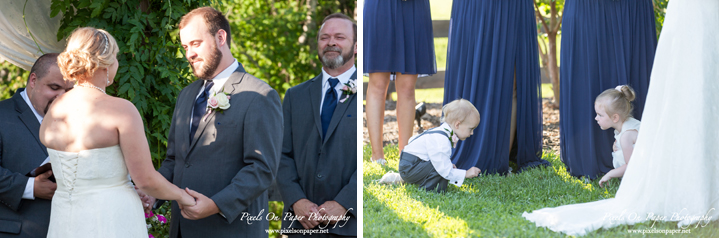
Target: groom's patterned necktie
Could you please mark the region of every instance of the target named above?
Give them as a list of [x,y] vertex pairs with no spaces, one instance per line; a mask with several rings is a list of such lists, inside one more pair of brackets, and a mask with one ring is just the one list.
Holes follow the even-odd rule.
[[207,105],[207,100],[209,96],[209,91],[215,83],[209,80],[202,92],[196,100],[193,111],[191,130],[190,137],[190,143],[191,143],[200,122],[206,111]]
[[323,138],[324,138],[336,106],[337,106],[337,94],[335,88],[339,81],[337,78],[329,78],[330,88],[326,91],[322,107],[321,118],[323,133]]

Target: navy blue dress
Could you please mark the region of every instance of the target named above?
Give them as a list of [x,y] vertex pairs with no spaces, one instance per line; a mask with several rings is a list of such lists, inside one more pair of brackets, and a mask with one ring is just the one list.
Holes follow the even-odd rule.
[[636,98],[634,102],[634,117],[640,121],[644,106],[657,42],[654,13],[651,0],[566,0],[564,8],[564,16],[562,29],[560,81],[560,137],[561,157],[571,175],[594,178],[613,169],[612,161],[613,129],[602,131],[595,120],[594,102],[597,96],[606,89],[611,89],[619,85],[629,85],[636,91]]
[[542,131],[541,90],[535,14],[532,0],[454,0],[452,8],[446,71],[444,105],[460,97],[471,101],[480,112],[481,120],[473,135],[458,144],[452,155],[452,159],[459,169],[467,169],[473,166],[480,168],[483,172],[505,174],[508,170],[510,155],[510,131],[514,82],[516,77],[517,100],[516,161],[521,169],[549,163],[542,159]]
[[389,72],[407,74],[436,74],[436,68],[432,24],[429,0],[366,0],[364,5],[363,54],[364,73]]

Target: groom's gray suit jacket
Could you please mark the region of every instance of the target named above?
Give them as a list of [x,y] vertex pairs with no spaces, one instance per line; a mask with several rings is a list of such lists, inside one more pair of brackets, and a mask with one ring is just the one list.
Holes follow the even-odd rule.
[[[357,236],[357,203],[356,199],[357,187],[357,94],[353,94],[344,102],[338,102],[328,127],[326,134],[323,140],[320,113],[320,106],[321,98],[325,96],[322,90],[322,74],[310,80],[302,83],[288,90],[283,101],[284,129],[282,156],[277,180],[284,203],[284,212],[294,213],[291,208],[294,203],[301,199],[305,198],[321,206],[324,202],[334,200],[348,210],[349,222],[340,221],[336,227],[328,226],[329,233],[345,236]],[[282,228],[289,228],[291,220],[283,220]],[[302,230],[302,225],[296,221],[290,227]],[[356,71],[351,78],[356,80]],[[341,99],[346,95],[340,95]]]
[[25,200],[21,199],[29,178],[24,175],[40,165],[48,156],[46,148],[39,140],[39,130],[40,124],[32,111],[20,94],[24,89],[18,89],[12,98],[0,102],[0,204],[0,237],[46,237],[49,224],[51,201],[46,199]]
[[205,120],[201,121],[191,143],[189,138],[190,130],[190,120],[195,99],[203,84],[202,80],[195,81],[181,91],[176,104],[168,138],[167,157],[158,171],[170,181],[182,188],[188,187],[212,199],[224,216],[217,214],[195,221],[182,218],[177,202],[172,202],[172,215],[170,237],[176,237],[180,228],[182,237],[266,237],[269,224],[268,220],[254,221],[242,220],[243,212],[255,217],[263,211],[263,219],[268,211],[268,196],[266,190],[272,183],[276,175],[280,156],[282,139],[282,119],[280,99],[276,91],[264,82],[245,72],[241,64],[224,85],[224,91],[231,95],[229,108],[222,113],[214,112]]

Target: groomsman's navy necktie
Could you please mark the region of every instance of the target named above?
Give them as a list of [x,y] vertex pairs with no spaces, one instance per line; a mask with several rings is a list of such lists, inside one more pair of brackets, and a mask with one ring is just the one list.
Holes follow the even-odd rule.
[[191,127],[190,140],[191,143],[200,122],[206,111],[207,105],[207,100],[209,96],[209,91],[215,83],[209,80],[204,89],[197,99],[196,99],[193,111],[192,123]]
[[337,106],[337,94],[335,88],[339,81],[338,79],[334,78],[329,78],[330,88],[326,91],[322,108],[321,117],[323,133],[323,138],[326,133],[333,114],[336,106]]

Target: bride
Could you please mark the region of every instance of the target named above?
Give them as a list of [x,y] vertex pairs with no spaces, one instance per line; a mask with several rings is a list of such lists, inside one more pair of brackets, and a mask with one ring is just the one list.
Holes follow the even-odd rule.
[[106,95],[105,88],[112,83],[118,68],[117,54],[119,50],[116,41],[106,31],[89,27],[75,29],[68,41],[66,49],[58,57],[58,65],[65,80],[76,80],[76,87],[57,99],[47,113],[40,129],[40,140],[47,147],[54,175],[57,181],[57,189],[53,198],[48,237],[148,237],[141,201],[131,181],[130,176],[142,191],[159,199],[176,200],[183,205],[195,205],[195,199],[162,177],[153,167],[141,117],[133,104],[127,100]]
[[562,232],[571,235],[582,235],[601,228],[609,228],[624,224],[631,225],[637,223],[660,221],[675,221],[681,229],[702,227],[719,218],[719,133],[719,125],[715,122],[719,115],[719,66],[719,0],[672,0],[670,2],[656,52],[646,104],[643,115],[642,126],[633,152],[631,164],[627,169],[615,198],[587,203],[540,209],[523,215],[528,220],[557,232]]

